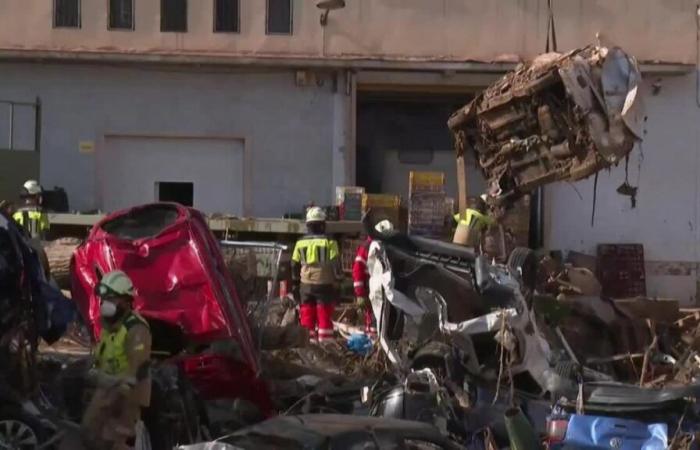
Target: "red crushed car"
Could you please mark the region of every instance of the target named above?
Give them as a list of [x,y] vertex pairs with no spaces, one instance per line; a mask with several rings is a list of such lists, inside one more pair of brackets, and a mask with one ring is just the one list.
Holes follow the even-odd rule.
[[[223,259],[218,243],[200,212],[177,204],[155,203],[136,207],[109,215],[94,226],[85,241],[77,249],[71,262],[72,296],[95,337],[100,332],[99,301],[93,291],[102,274],[115,269],[124,270],[132,279],[137,291],[133,307],[151,323],[155,351],[166,349],[205,399],[242,398],[257,404],[265,414],[271,414],[272,406],[265,383],[260,379],[257,354],[244,309]],[[196,353],[181,352],[185,348],[197,348]],[[214,348],[227,348],[217,353]]]

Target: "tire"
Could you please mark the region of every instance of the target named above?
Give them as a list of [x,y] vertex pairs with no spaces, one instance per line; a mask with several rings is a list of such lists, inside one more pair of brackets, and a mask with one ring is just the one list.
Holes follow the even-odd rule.
[[507,264],[511,271],[515,272],[520,274],[523,284],[529,289],[534,290],[537,278],[537,259],[534,252],[531,249],[523,247],[516,247],[509,256]]
[[0,410],[0,448],[8,448],[12,450],[34,450],[39,448],[42,443],[44,443],[47,437],[47,432],[39,421],[33,417],[19,410]]

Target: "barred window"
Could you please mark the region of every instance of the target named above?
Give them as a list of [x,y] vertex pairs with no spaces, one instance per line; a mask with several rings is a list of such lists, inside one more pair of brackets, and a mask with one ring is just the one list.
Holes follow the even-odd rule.
[[240,4],[239,0],[215,0],[215,13],[214,32],[232,32],[236,33],[240,32]]
[[117,29],[134,30],[134,0],[109,0],[109,29]]
[[80,20],[80,0],[54,0],[54,27],[59,28],[80,28],[81,25]]
[[292,0],[267,0],[267,28],[266,30],[267,34],[292,34],[292,15],[293,7]]
[[166,32],[187,32],[187,0],[161,0],[161,31]]

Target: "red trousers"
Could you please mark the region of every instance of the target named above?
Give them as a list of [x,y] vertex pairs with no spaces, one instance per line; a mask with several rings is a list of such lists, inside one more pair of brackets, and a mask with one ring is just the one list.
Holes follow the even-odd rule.
[[332,340],[334,335],[332,318],[335,310],[335,299],[337,294],[335,290],[332,286],[315,286],[301,285],[300,324],[309,331],[311,340],[325,341]]

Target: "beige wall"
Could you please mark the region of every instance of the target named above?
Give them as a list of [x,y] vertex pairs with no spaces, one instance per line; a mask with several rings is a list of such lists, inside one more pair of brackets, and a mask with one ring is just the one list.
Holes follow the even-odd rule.
[[[544,50],[547,19],[547,0],[346,0],[347,8],[331,12],[327,26],[323,29],[319,23],[320,12],[315,6],[316,0],[294,0],[294,36],[265,36],[265,0],[241,0],[241,34],[213,33],[213,0],[189,0],[188,33],[160,33],[159,0],[135,0],[136,31],[107,31],[107,0],[82,0],[82,29],[52,29],[52,0],[1,0],[0,5],[0,50],[57,50],[93,52],[170,53],[261,56],[334,57],[366,59],[381,58],[394,60],[473,61],[513,60],[518,57],[529,58]],[[689,0],[554,0],[557,35],[560,51],[594,42],[598,32],[603,43],[622,45],[641,61],[655,62],[694,63],[696,50],[696,2]]]

